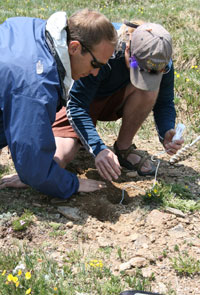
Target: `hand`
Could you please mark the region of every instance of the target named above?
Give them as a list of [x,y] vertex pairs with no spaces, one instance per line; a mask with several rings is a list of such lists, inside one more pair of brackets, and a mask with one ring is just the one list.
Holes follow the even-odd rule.
[[105,182],[93,180],[91,179],[84,179],[78,178],[79,182],[79,187],[78,192],[95,192],[93,191],[99,190],[103,188],[106,188],[106,186]]
[[16,174],[10,174],[12,175],[7,175],[1,178],[0,181],[0,189],[11,187],[14,188],[28,188],[28,185],[27,185],[22,182],[21,181],[18,175]]
[[181,150],[182,145],[184,142],[184,140],[183,139],[172,141],[172,139],[175,134],[176,133],[174,129],[172,129],[168,130],[165,134],[164,140],[163,144],[165,149],[166,149],[166,152],[170,155],[176,154],[176,153],[180,148]]
[[96,168],[97,168],[99,173],[103,178],[107,180],[112,181],[113,178],[116,179],[121,175],[121,169],[117,156],[109,149],[104,149],[96,156],[95,161]]

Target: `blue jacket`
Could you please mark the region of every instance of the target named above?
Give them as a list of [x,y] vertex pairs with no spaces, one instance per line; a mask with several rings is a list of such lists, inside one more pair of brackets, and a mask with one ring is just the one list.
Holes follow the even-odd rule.
[[50,52],[45,39],[45,29],[46,21],[40,19],[32,18],[19,17],[9,19],[0,25],[0,79],[1,83],[0,92],[0,148],[7,145],[9,146],[17,173],[22,181],[43,193],[62,198],[67,198],[78,191],[79,184],[77,176],[61,168],[53,159],[56,148],[51,126],[55,119],[56,110],[61,94],[61,87],[59,82],[59,78],[55,61]]
[[[67,106],[67,114],[71,124],[76,132],[79,136],[81,141],[89,152],[95,157],[101,151],[106,148],[106,146],[99,136],[89,114],[89,107],[92,101],[96,98],[109,96],[130,83],[130,72],[125,63],[124,50],[115,52],[115,54],[109,61],[109,65],[103,66],[96,77],[91,75],[74,82],[73,86],[70,92],[70,97]],[[172,62],[170,62],[168,66],[170,67],[170,71],[163,75],[157,100],[153,110],[156,125],[161,142],[166,132],[170,129],[174,127],[176,114],[174,104],[174,71]]]

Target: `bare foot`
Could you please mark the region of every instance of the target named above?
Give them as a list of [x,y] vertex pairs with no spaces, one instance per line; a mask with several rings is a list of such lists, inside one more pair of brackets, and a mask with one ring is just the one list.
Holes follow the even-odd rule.
[[10,174],[12,175],[7,175],[1,178],[0,181],[0,189],[7,188],[7,187],[18,188],[26,188],[29,186],[27,185],[22,182],[21,181],[18,175],[16,174]]
[[79,187],[78,192],[95,192],[93,191],[99,190],[103,188],[106,188],[106,186],[105,182],[93,180],[91,179],[84,179],[78,178],[79,180]]

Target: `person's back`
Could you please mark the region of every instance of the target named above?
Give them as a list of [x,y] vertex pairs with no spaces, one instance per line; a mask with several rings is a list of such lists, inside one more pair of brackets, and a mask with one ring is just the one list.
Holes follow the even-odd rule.
[[[10,107],[13,102],[8,98],[14,93],[21,93],[31,98],[44,99],[46,98],[43,96],[38,97],[38,80],[45,79],[46,74],[50,80],[51,72],[55,70],[54,60],[45,44],[45,29],[46,21],[36,18],[18,17],[16,18],[11,18],[0,25],[0,78],[2,87],[0,89],[1,105],[6,112],[6,107]],[[51,81],[58,85],[59,85],[59,80],[55,81],[55,75],[53,75]]]

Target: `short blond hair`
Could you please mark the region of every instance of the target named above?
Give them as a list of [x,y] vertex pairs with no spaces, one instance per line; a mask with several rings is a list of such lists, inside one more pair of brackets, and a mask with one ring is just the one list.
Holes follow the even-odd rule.
[[[118,31],[118,34],[119,42],[128,42],[129,40],[130,34],[137,28],[131,27],[129,26],[124,23],[123,25],[122,23],[122,25]],[[139,26],[145,23],[145,21],[143,20],[131,20],[129,23],[133,24],[137,26]]]
[[68,34],[69,36],[68,41],[74,40],[78,40],[88,48],[92,50],[94,46],[99,44],[103,40],[107,41],[116,46],[117,42],[117,33],[114,27],[111,22],[107,18],[107,17],[100,13],[94,10],[91,10],[86,8],[79,11],[70,16],[67,23],[68,27]]

